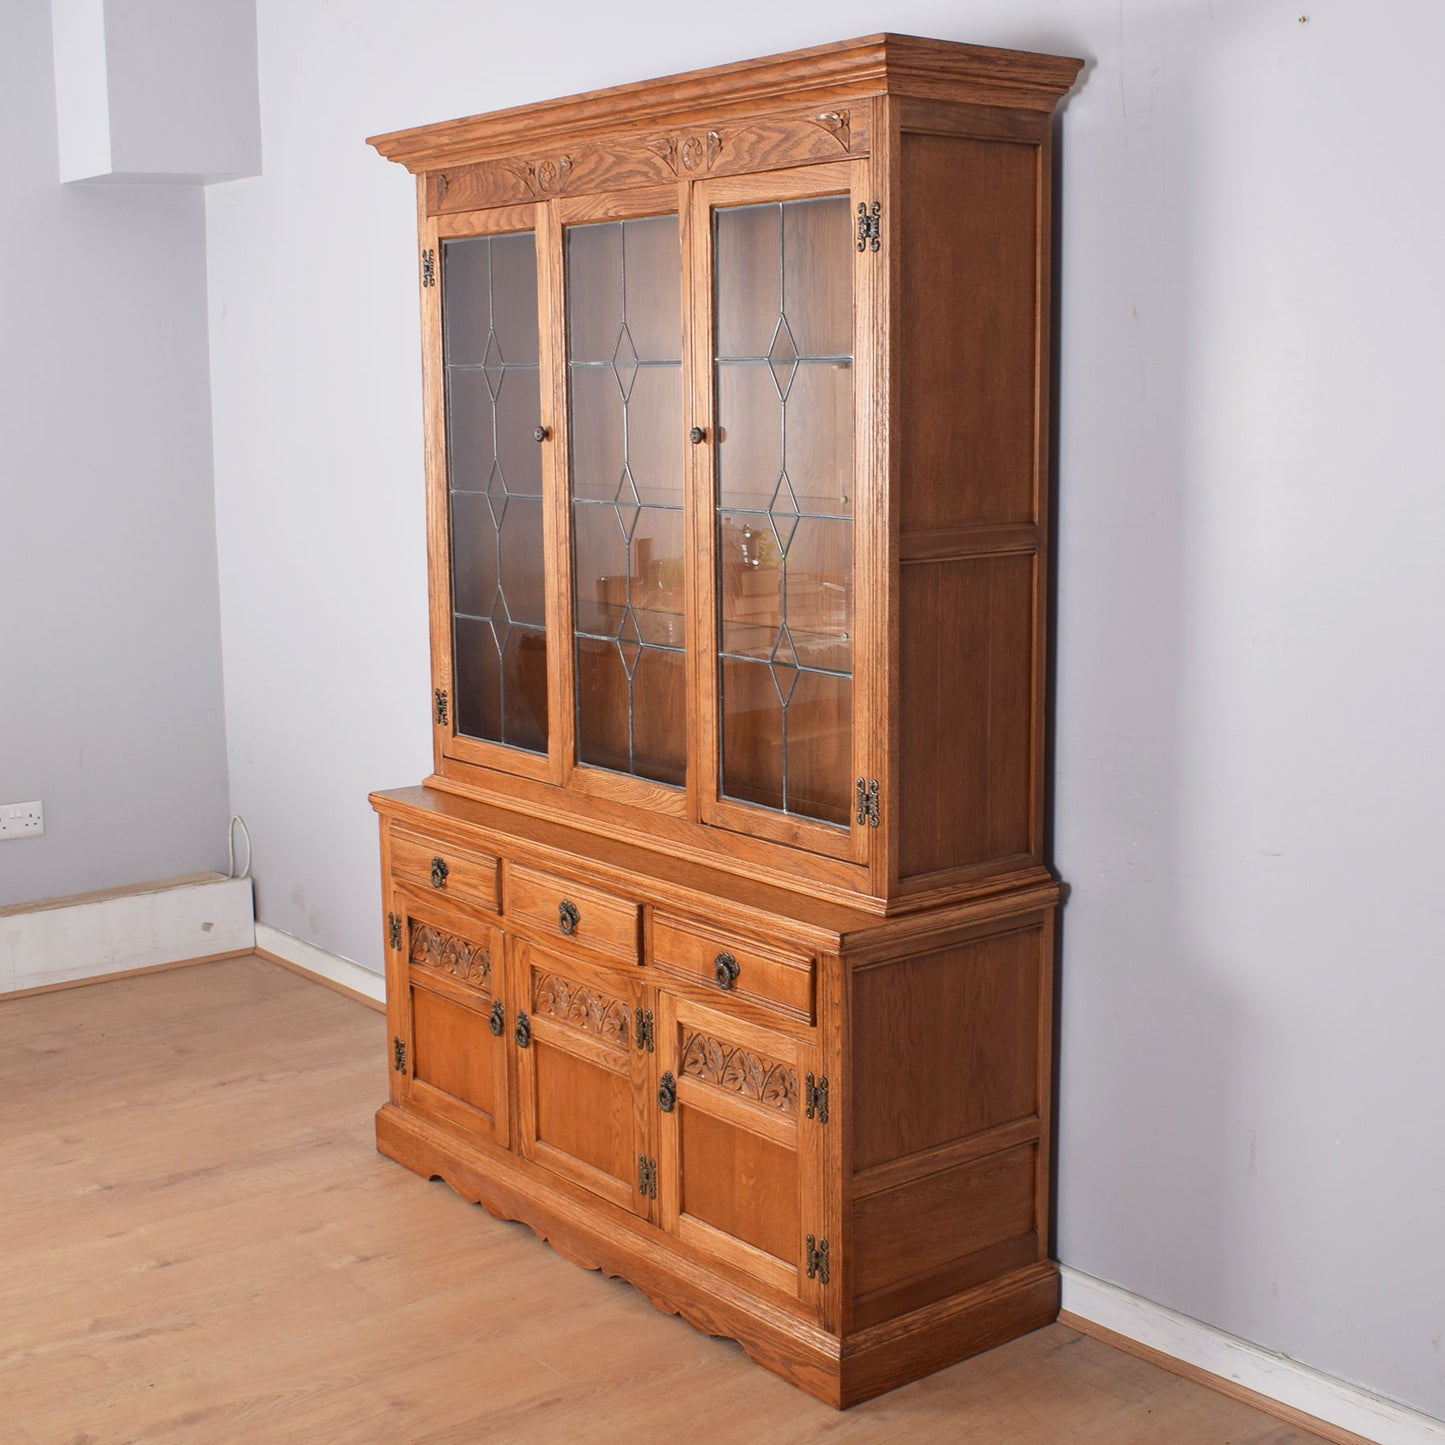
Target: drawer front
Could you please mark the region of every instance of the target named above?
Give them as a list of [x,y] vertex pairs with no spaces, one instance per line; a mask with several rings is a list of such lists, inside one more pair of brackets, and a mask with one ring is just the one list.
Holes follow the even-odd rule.
[[753,943],[747,939],[691,922],[656,916],[653,926],[651,965],[703,988],[717,1001],[730,997],[767,1007],[786,1016],[812,1024],[815,1018],[815,967],[811,956]]
[[560,877],[518,866],[510,866],[506,874],[505,913],[509,927],[527,926],[545,938],[571,942],[623,962],[638,963],[638,905],[633,901]]
[[498,862],[496,858],[400,830],[394,830],[391,839],[391,869],[396,880],[424,887],[495,912],[498,899]]

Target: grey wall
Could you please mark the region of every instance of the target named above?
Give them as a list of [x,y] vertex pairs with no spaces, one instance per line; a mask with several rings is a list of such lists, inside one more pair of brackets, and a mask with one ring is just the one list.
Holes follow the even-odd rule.
[[227,808],[208,374],[204,205],[195,188],[60,187],[48,0],[7,0],[0,15],[0,132],[6,136],[5,190],[0,209],[0,684],[0,802],[42,800],[45,836],[0,842],[0,905],[224,867]]
[[[1432,0],[1318,0],[1300,25],[1298,0],[893,0],[885,24],[902,31],[1079,54],[1092,63],[1065,116],[1062,164],[1056,863],[1075,888],[1066,912],[1061,1025],[1059,1251],[1065,1263],[1439,1416],[1445,1414],[1438,1284],[1445,1275],[1445,1155],[1434,1142],[1444,864],[1441,845],[1445,499],[1431,423],[1445,389],[1433,58],[1445,40],[1445,9]],[[368,788],[416,782],[430,767],[413,198],[410,178],[363,148],[365,134],[878,29],[885,18],[865,0],[697,7],[683,22],[671,0],[508,7],[359,0],[263,0],[258,9],[266,176],[211,191],[208,204],[218,504],[232,796],[253,827],[262,920],[379,968],[379,896]]]

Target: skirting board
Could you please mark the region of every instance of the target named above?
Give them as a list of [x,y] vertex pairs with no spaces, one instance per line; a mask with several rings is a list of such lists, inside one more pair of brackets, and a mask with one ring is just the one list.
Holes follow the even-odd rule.
[[251,880],[206,874],[0,909],[0,995],[53,987],[178,963],[249,951],[255,945]]
[[1061,1266],[1063,1322],[1097,1326],[1106,1334],[1143,1346],[1149,1353],[1177,1361],[1192,1378],[1212,1377],[1226,1393],[1246,1392],[1283,1406],[1283,1410],[1334,1426],[1344,1434],[1381,1445],[1445,1445],[1445,1423],[1262,1348],[1066,1266]]
[[255,946],[257,951],[285,965],[371,1003],[385,1005],[385,981],[383,977],[356,963],[268,925],[257,923],[255,927]]

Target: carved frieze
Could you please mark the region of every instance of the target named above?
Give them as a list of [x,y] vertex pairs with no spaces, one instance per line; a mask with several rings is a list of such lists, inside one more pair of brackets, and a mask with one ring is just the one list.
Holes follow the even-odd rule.
[[573,168],[573,161],[570,156],[564,155],[559,157],[536,160],[518,160],[507,163],[507,169],[521,181],[531,195],[538,198],[544,198],[561,193]]
[[723,148],[722,134],[714,129],[703,133],[677,134],[655,137],[647,142],[648,149],[659,155],[675,176],[712,170]]
[[550,973],[536,973],[533,985],[533,1014],[550,1016],[623,1049],[629,1048],[630,1030],[630,1014],[626,1005],[599,992]]
[[849,151],[851,138],[851,119],[849,110],[823,112],[811,118],[813,123],[819,126],[833,136],[839,143],[843,151]]
[[413,922],[411,930],[409,958],[411,964],[444,973],[470,984],[484,987],[490,983],[491,958],[489,949],[426,924]]
[[793,1068],[741,1047],[727,1044],[700,1032],[684,1034],[680,1073],[788,1114],[797,1113],[797,1077]]

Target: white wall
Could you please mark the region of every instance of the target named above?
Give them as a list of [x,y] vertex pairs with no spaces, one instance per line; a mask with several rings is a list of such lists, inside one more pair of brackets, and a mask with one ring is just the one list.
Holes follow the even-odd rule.
[[430,767],[413,193],[411,178],[361,145],[365,134],[881,29],[1078,54],[1092,62],[1063,121],[1056,863],[1074,890],[1065,914],[1060,1097],[1059,1254],[1070,1265],[1436,1415],[1445,1417],[1445,1154],[1434,1141],[1438,1020],[1442,1016],[1441,671],[1445,531],[1438,451],[1426,429],[1445,391],[1435,86],[1426,66],[1445,41],[1445,9],[1434,0],[927,0],[739,1],[682,13],[670,3],[405,6],[390,0],[259,0],[264,177],[212,189],[207,208],[217,479],[232,802],[252,826],[260,919],[379,969],[381,949],[376,850],[366,790],[418,781]]
[[198,190],[60,186],[48,0],[6,0],[0,18],[0,129],[6,138],[5,193],[0,209],[0,674],[0,802],[42,800],[46,834],[0,843],[0,905],[189,873],[224,865],[227,805],[209,411],[204,210]]

